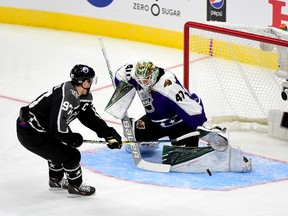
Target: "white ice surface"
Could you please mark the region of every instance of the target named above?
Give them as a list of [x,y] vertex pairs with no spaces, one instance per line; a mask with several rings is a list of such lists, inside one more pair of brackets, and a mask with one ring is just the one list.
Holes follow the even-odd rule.
[[[15,121],[18,115],[19,108],[53,86],[69,79],[69,71],[77,62],[92,66],[97,71],[99,77],[97,86],[93,87],[94,102],[100,115],[121,133],[120,122],[114,119],[103,111],[113,90],[110,84],[110,80],[98,41],[97,36],[18,26],[0,25],[0,120],[0,216],[62,215],[71,216],[101,215],[110,216],[154,216],[187,216],[226,216],[248,215],[253,216],[288,216],[288,180],[280,181],[229,191],[214,191],[173,188],[147,185],[113,178],[93,172],[87,169],[83,168],[84,181],[88,184],[95,186],[97,190],[97,196],[84,198],[68,199],[65,191],[59,192],[48,191],[48,171],[46,161],[23,148],[16,138]],[[159,65],[172,70],[181,78],[183,57],[182,52],[178,50],[110,38],[104,38],[105,43],[112,67],[115,70],[122,65],[127,62],[141,58],[149,58]],[[288,162],[288,143],[261,133],[253,132],[240,132],[232,131],[230,135],[231,143],[242,148],[246,152]],[[73,121],[72,128],[82,133],[85,138],[96,139],[95,135],[87,129],[83,128],[79,123]],[[128,114],[136,118],[143,114],[143,109],[137,100],[132,106]],[[85,144],[80,150],[93,149],[97,146]],[[114,159],[116,164],[118,159]]]

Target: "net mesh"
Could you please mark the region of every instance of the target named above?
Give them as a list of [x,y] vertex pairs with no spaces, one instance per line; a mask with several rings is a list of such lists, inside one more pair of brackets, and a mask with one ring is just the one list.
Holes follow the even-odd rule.
[[[217,23],[221,28],[228,29],[228,32],[222,31],[219,33],[209,29],[210,24],[203,24],[209,28],[200,29],[194,27],[188,23],[185,27],[189,34],[185,34],[184,52],[186,53],[184,63],[184,79],[188,77],[189,81],[185,86],[192,92],[194,92],[202,98],[207,116],[212,123],[230,122],[234,121],[245,122],[256,122],[260,124],[267,124],[269,110],[274,109],[287,110],[288,102],[281,99],[282,83],[286,80],[278,74],[287,74],[287,47],[272,44],[269,38],[287,40],[288,36],[287,32],[278,29],[224,24]],[[249,33],[247,38],[229,35],[231,31],[235,30]],[[257,35],[263,36],[267,36],[267,41],[257,41]]]

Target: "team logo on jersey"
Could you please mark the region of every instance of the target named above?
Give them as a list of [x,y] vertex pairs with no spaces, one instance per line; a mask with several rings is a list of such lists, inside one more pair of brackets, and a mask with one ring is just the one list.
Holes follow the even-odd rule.
[[155,111],[155,109],[152,103],[153,102],[153,98],[151,97],[143,99],[142,98],[142,103],[147,113],[151,113]]
[[210,2],[211,6],[215,9],[219,9],[222,8],[223,4],[224,6],[224,1],[226,0],[210,0]]
[[149,113],[151,113],[155,111],[155,109],[152,102],[153,102],[153,99],[151,95],[148,91],[144,91],[142,88],[138,93],[142,103],[144,107],[146,112]]
[[79,96],[78,92],[72,89],[70,89],[71,94],[76,98],[80,97]]
[[94,6],[102,8],[107,6],[111,4],[113,1],[114,0],[88,0],[88,2]]
[[139,121],[136,121],[136,128],[139,129],[145,129],[145,122],[141,120],[137,120]]
[[164,83],[164,87],[166,87],[172,85],[172,81],[168,79],[166,79]]

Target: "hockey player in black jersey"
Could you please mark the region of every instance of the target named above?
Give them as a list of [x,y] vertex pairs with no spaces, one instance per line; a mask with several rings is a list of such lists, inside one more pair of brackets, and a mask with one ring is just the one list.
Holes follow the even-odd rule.
[[95,187],[82,184],[82,173],[80,163],[81,155],[78,149],[82,144],[83,138],[81,134],[71,131],[69,124],[77,117],[82,124],[96,132],[97,136],[104,139],[109,143],[107,146],[112,149],[120,149],[122,145],[121,137],[113,127],[109,127],[96,111],[92,103],[92,95],[89,91],[94,80],[97,80],[94,70],[89,66],[78,64],[73,67],[70,73],[71,80],[54,87],[41,95],[27,106],[21,108],[19,117],[17,120],[17,135],[20,142],[26,149],[42,157],[48,161],[49,173],[49,186],[52,188],[60,188],[67,189],[70,194],[89,196],[95,194]]

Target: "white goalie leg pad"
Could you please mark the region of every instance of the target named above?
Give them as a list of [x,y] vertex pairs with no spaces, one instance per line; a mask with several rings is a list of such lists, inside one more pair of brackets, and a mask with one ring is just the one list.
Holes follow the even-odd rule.
[[201,156],[185,162],[176,165],[172,165],[170,170],[176,172],[202,173],[207,172],[208,169],[211,172],[248,172],[252,170],[252,165],[250,160],[243,156],[242,152],[239,147],[229,146],[227,150],[223,152],[215,151],[210,152],[205,154]]
[[230,146],[230,170],[236,172],[248,172],[252,170],[252,163],[251,159],[246,158],[243,154],[242,150],[238,147],[232,146]]
[[201,173],[205,173],[208,169],[212,172],[225,172],[229,171],[230,165],[229,156],[228,151],[222,152],[213,151],[194,159],[175,165],[171,166],[171,171],[180,172]]

